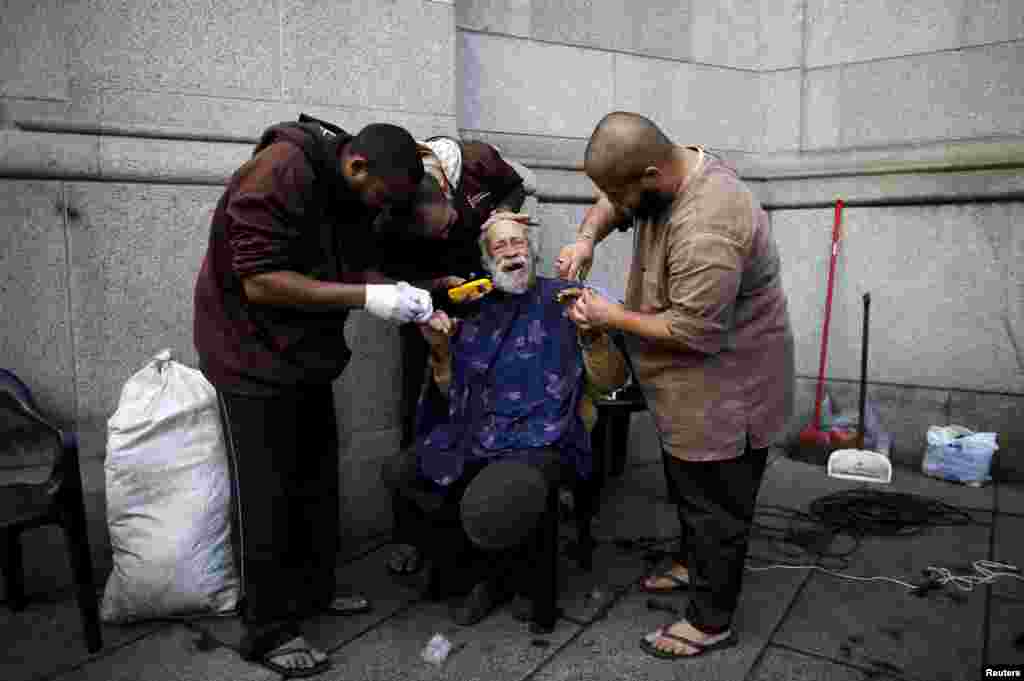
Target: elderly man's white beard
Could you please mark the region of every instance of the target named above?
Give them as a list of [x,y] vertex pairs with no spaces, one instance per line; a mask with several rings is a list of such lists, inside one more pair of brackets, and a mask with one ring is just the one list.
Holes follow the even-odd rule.
[[517,256],[495,260],[487,259],[485,264],[490,273],[494,287],[508,294],[519,295],[524,293],[531,287],[535,280],[535,259],[531,256]]

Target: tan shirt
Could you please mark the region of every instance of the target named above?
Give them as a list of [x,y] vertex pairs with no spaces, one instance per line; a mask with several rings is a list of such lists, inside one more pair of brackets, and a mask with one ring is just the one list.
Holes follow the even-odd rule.
[[626,292],[627,309],[660,315],[669,323],[672,341],[657,341],[631,336],[629,340],[638,380],[644,389],[665,449],[673,456],[688,461],[726,460],[743,454],[748,436],[753,449],[772,445],[785,426],[792,410],[794,379],[793,340],[785,295],[780,281],[780,262],[767,214],[730,165],[702,153],[702,163],[695,168],[682,192],[660,219],[636,222],[634,254]]

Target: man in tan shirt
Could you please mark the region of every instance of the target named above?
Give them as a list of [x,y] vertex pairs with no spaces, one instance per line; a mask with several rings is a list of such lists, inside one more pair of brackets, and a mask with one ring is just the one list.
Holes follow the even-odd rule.
[[681,530],[680,549],[669,572],[646,579],[641,588],[654,592],[687,588],[692,596],[684,620],[645,636],[640,646],[657,657],[687,657],[736,643],[731,625],[741,587],[750,526],[769,447],[784,428],[791,412],[794,380],[793,342],[777,252],[767,215],[731,166],[698,147],[675,146],[653,122],[637,114],[618,112],[607,115],[596,127],[586,150],[585,170],[601,192],[580,226],[576,243],[564,247],[556,264],[562,277],[574,278],[589,267],[595,245],[614,229],[634,229],[634,251],[624,306],[588,290],[569,312],[576,323],[625,331],[637,373],[660,435],[670,496],[678,505]]

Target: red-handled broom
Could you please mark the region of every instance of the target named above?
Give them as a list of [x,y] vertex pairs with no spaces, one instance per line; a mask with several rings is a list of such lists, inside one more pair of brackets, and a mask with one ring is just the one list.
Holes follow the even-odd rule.
[[826,301],[815,406],[814,420],[799,433],[799,447],[814,459],[827,453],[830,442],[830,432],[820,430],[821,414],[824,392],[824,382],[827,354],[827,346],[832,304],[834,275],[839,248],[843,202],[841,198],[836,200],[830,263],[828,275]]

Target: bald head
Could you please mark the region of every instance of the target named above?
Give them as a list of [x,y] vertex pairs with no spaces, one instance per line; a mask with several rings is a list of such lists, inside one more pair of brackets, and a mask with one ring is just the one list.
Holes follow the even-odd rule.
[[586,173],[595,180],[607,180],[613,182],[635,178],[650,166],[658,166],[671,157],[673,146],[672,142],[653,121],[639,114],[627,112],[613,112],[605,116],[597,125],[588,143],[585,154],[584,165]]

